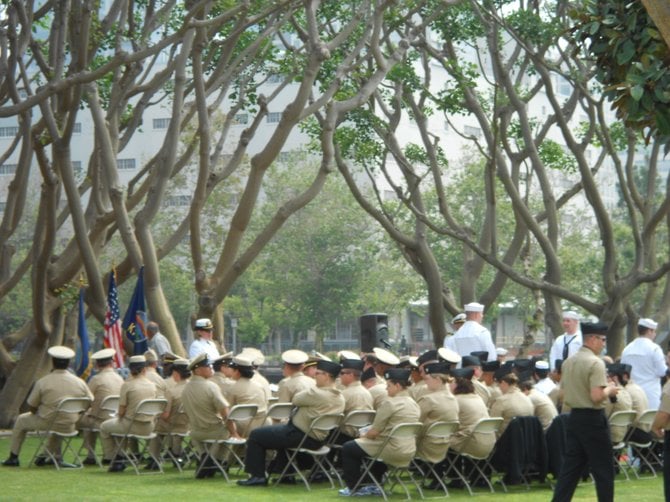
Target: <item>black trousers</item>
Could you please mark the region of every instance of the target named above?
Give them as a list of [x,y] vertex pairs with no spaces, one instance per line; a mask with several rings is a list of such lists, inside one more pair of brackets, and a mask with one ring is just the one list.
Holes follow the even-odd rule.
[[[361,467],[364,458],[368,456],[366,452],[353,440],[345,443],[342,448],[343,478],[348,488],[353,489],[361,475]],[[387,465],[382,462],[375,462],[370,471],[373,477],[381,483],[383,476],[387,469]]]
[[567,439],[565,456],[557,484],[554,491],[553,502],[569,502],[572,498],[577,485],[586,466],[590,467],[596,486],[597,497],[599,502],[611,502],[614,498],[614,461],[612,447],[607,418],[602,410],[584,409],[573,409],[567,420],[566,433]]
[[[245,459],[245,471],[254,477],[266,477],[265,461],[267,450],[277,450],[277,455],[273,463],[273,471],[281,471],[285,466],[288,460],[285,449],[297,447],[306,434],[291,423],[286,424],[261,427],[253,430],[247,439]],[[320,448],[323,443],[308,436],[303,444],[305,448],[316,449]]]

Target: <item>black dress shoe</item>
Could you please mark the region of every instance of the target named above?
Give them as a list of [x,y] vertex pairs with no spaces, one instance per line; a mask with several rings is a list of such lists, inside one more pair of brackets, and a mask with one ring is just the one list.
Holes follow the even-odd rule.
[[91,457],[88,457],[83,460],[83,465],[97,465],[97,463],[96,459]]
[[285,476],[281,478],[280,478],[278,482],[278,484],[292,485],[296,485],[296,480],[294,476]]
[[53,461],[51,458],[44,456],[39,456],[34,460],[34,465],[40,467],[48,465],[53,465]]
[[1,465],[5,466],[19,467],[19,461],[18,457],[9,457],[9,458],[5,460]]
[[110,465],[108,472],[121,472],[125,470],[126,466],[124,462],[117,461],[113,461]]
[[144,468],[144,470],[149,471],[158,471],[160,470],[160,466],[152,459],[153,460],[150,460]]
[[101,462],[104,465],[110,465],[112,462],[113,461],[109,459],[105,459],[103,458]]
[[253,476],[245,480],[239,480],[238,479],[237,484],[241,486],[266,486],[267,484],[267,479],[264,477],[255,477]]

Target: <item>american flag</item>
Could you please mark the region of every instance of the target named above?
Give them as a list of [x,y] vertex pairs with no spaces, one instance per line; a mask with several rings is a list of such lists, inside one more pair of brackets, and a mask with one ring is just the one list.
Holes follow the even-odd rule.
[[114,362],[119,369],[124,366],[122,331],[118,298],[118,292],[115,279],[115,270],[110,273],[107,306],[104,328],[104,347],[115,349],[116,353],[114,357]]

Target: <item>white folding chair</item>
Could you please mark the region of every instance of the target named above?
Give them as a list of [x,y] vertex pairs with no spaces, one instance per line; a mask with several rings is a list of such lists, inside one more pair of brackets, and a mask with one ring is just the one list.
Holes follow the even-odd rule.
[[[163,399],[147,399],[140,402],[137,407],[135,414],[131,417],[129,416],[128,426],[125,432],[120,434],[111,433],[111,435],[115,442],[116,448],[114,458],[122,457],[123,461],[128,462],[139,476],[141,473],[139,465],[146,452],[160,469],[157,471],[143,471],[146,473],[158,472],[163,473],[162,463],[162,459],[155,457],[148,447],[149,441],[157,436],[154,431],[145,435],[132,433],[130,430],[134,419],[141,415],[150,418],[154,423],[159,415],[163,413],[167,405],[167,400]],[[126,447],[128,439],[136,439],[139,449],[139,453],[134,452]]]
[[[236,405],[231,408],[228,415],[227,420],[234,422],[238,425],[252,420],[257,415],[258,409],[258,405],[252,404],[243,404],[239,405]],[[235,450],[240,447],[246,445],[246,438],[228,438],[223,441],[224,448],[229,452],[231,457],[240,469],[244,469],[244,462],[240,457]],[[233,467],[229,463],[229,468]]]
[[[663,462],[654,450],[654,438],[650,430],[657,413],[657,410],[650,409],[643,412],[637,420],[636,427],[645,432],[649,433],[649,441],[642,442],[633,440],[628,437],[627,444],[631,447],[632,455],[640,460],[640,470],[644,465],[648,467],[653,477],[657,477],[657,473],[654,465],[661,466]],[[631,428],[631,434],[635,429]]]
[[[433,441],[442,441],[446,442],[452,434],[458,430],[459,426],[459,421],[438,421],[429,425],[423,435],[422,440]],[[435,470],[435,464],[417,455],[412,461],[412,464],[420,471],[425,480],[426,474],[430,474],[438,483],[444,492],[445,496],[449,496],[448,489],[443,480],[441,475]],[[423,471],[427,466],[428,473]]]
[[[628,471],[632,471],[636,478],[640,478],[639,477],[630,460],[627,454],[627,448],[628,446],[624,435],[624,439],[612,445],[614,460],[624,474],[627,480],[631,480]],[[615,427],[628,431],[635,420],[637,415],[635,411],[619,411],[612,414],[608,420],[610,428]]]
[[377,480],[371,471],[372,467],[377,461],[382,462],[381,457],[384,451],[389,445],[391,440],[395,438],[411,438],[415,440],[423,426],[421,422],[413,422],[409,423],[402,423],[394,426],[380,448],[376,456],[372,457],[365,457],[363,464],[364,468],[362,473],[351,492],[355,493],[358,489],[365,479],[371,479],[376,487],[379,489],[385,501],[389,500],[384,487],[385,482],[391,482],[389,492],[390,494],[397,483],[403,488],[408,499],[412,498],[407,486],[402,479],[401,474],[407,473],[411,481],[418,491],[421,498],[424,498],[421,485],[414,477],[410,469],[411,459],[403,466],[389,466],[388,470],[384,479]]
[[291,403],[275,403],[270,405],[267,412],[267,417],[275,421],[279,421],[279,422],[288,420],[290,418],[292,411],[295,406]]
[[[449,469],[454,471],[464,483],[471,496],[473,494],[471,485],[476,483],[481,480],[485,482],[491,493],[495,492],[492,481],[493,476],[498,473],[490,462],[495,452],[495,445],[488,455],[482,456],[473,455],[463,452],[451,461]],[[492,435],[496,437],[504,421],[502,417],[493,417],[489,418],[482,418],[476,423],[471,433],[470,440],[482,435]],[[455,465],[459,457],[467,460],[472,466],[475,477],[470,479]],[[504,492],[508,491],[501,477],[500,482]],[[464,448],[467,449],[467,442]]]
[[[118,395],[109,395],[103,399],[100,405],[100,409],[108,413],[108,418],[115,416],[118,411],[120,396]],[[99,434],[100,430],[99,427],[91,427],[89,428],[83,427],[79,430],[83,432],[88,432],[95,435]],[[92,451],[97,465],[101,468],[103,467],[102,460],[95,450]],[[81,457],[82,453],[86,448],[85,442],[82,443],[77,453],[77,455]]]
[[[39,431],[40,441],[28,466],[32,465],[40,454],[47,456],[51,463],[60,471],[60,462],[65,460],[65,455],[67,451],[71,452],[74,458],[70,466],[79,468],[83,467],[82,463],[77,451],[72,448],[71,442],[74,437],[78,436],[78,430],[73,428],[73,432],[61,432],[53,429],[54,427],[63,416],[74,415],[79,415],[83,413],[90,407],[91,399],[87,397],[76,398],[72,397],[70,398],[65,398],[59,402],[56,410],[53,414],[45,431]],[[58,451],[52,451],[48,445],[49,440],[54,436],[61,439],[61,444],[60,459]],[[72,420],[73,426],[77,419]]]
[[[311,449],[304,446],[305,443],[311,432],[318,431],[327,433],[337,428],[340,424],[343,418],[343,414],[324,414],[313,419],[307,432],[302,439],[297,447],[286,449],[290,453],[286,465],[274,484],[278,485],[290,469],[296,473],[302,480],[308,490],[311,490],[309,480],[317,473],[323,473],[330,482],[332,488],[336,487],[331,474],[336,471],[327,457],[331,450],[329,446],[325,444],[317,449]],[[307,477],[302,473],[297,461],[298,454],[307,454],[313,459],[314,463]],[[341,481],[339,474],[335,473],[338,479]]]

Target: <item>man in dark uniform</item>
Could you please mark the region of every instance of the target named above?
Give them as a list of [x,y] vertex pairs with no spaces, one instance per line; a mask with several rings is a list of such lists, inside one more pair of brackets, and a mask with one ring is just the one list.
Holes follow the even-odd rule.
[[561,385],[564,401],[571,409],[566,428],[567,438],[566,454],[553,497],[554,502],[567,502],[571,500],[582,473],[588,464],[594,478],[599,502],[614,501],[614,472],[612,448],[608,424],[604,411],[606,401],[615,397],[619,389],[612,383],[608,385],[605,365],[599,355],[605,346],[608,326],[602,323],[581,323],[583,346],[571,357],[563,362]]
[[[316,385],[296,393],[292,399],[292,403],[297,407],[289,423],[258,428],[252,431],[246,443],[245,470],[251,476],[245,480],[240,480],[236,483],[241,486],[262,486],[267,484],[265,460],[266,456],[266,450],[271,449],[277,450],[277,456],[270,471],[281,472],[287,462],[285,448],[297,447],[307,433],[313,419],[326,414],[343,413],[345,402],[340,391],[335,388],[335,381],[341,370],[341,366],[334,362],[322,360],[317,362]],[[313,431],[304,443],[307,448],[319,448],[326,439],[326,431]]]

